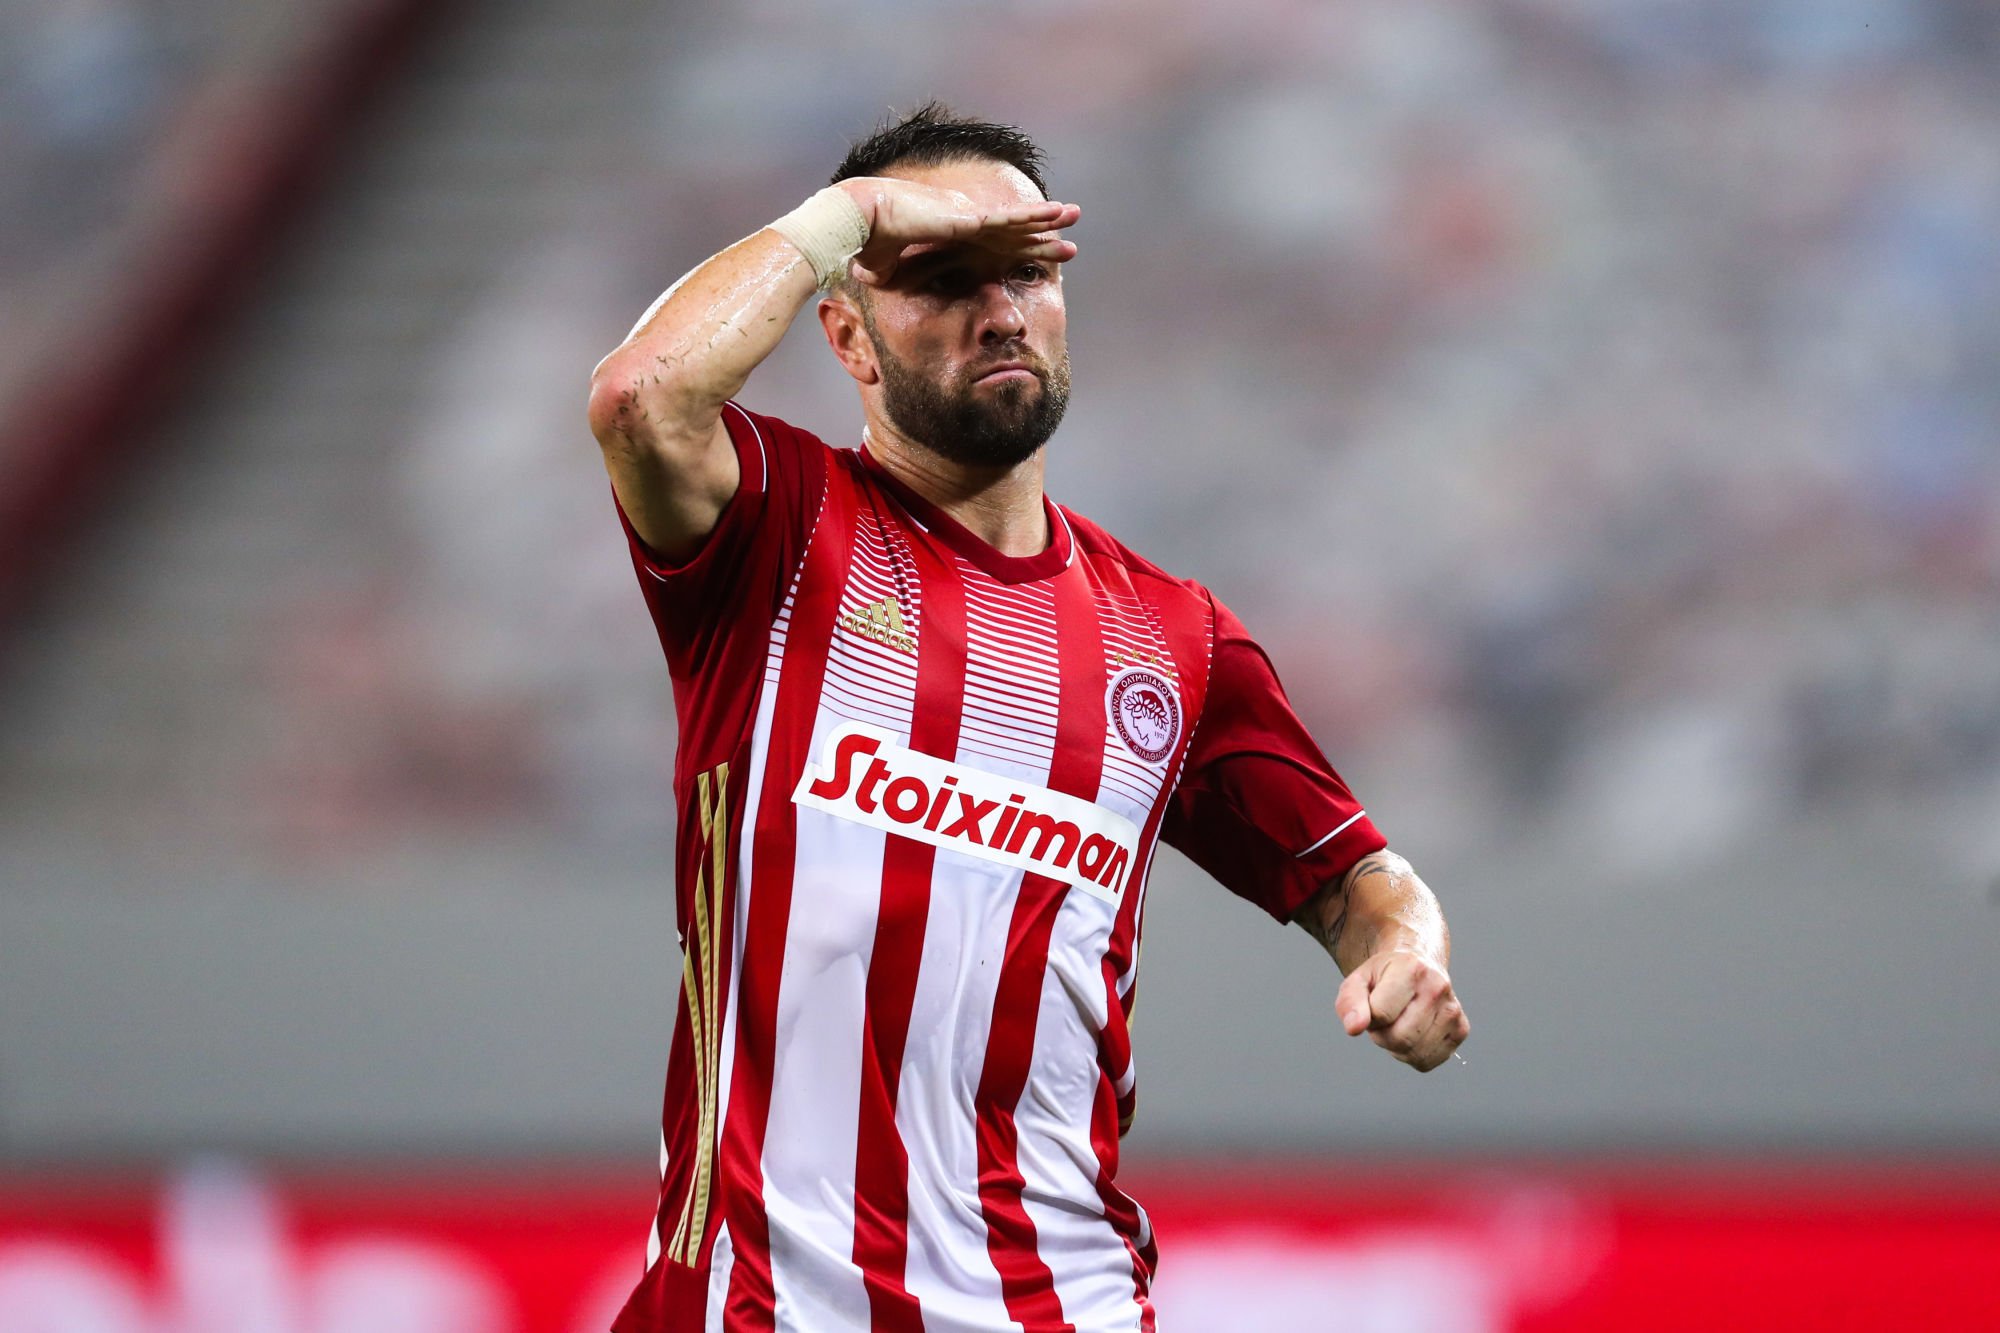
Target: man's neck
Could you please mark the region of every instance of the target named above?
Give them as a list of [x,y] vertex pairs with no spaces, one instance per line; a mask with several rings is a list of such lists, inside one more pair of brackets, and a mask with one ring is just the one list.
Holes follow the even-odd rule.
[[1005,556],[1030,557],[1042,553],[1054,541],[1043,502],[1044,454],[1039,450],[1012,468],[983,468],[955,462],[906,437],[885,422],[871,421],[863,432],[868,450],[888,473]]

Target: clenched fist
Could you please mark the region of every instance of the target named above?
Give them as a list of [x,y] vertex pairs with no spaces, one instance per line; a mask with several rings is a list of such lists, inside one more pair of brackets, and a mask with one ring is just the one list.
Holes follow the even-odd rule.
[[1357,1036],[1366,1030],[1377,1045],[1422,1072],[1441,1065],[1466,1038],[1471,1028],[1444,967],[1419,952],[1398,949],[1371,955],[1349,973],[1336,995],[1336,1011],[1348,1036]]

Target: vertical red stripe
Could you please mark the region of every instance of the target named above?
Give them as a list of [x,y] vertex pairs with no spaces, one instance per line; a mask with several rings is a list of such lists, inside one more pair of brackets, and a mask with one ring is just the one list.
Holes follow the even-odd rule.
[[845,466],[828,468],[827,495],[798,586],[779,679],[756,828],[746,834],[755,838],[747,927],[737,993],[737,1024],[730,1098],[722,1151],[722,1184],[734,1255],[723,1321],[731,1333],[773,1329],[775,1317],[768,1218],[764,1208],[762,1159],[774,1073],[776,1020],[792,894],[797,809],[790,800],[792,784],[806,763],[849,560],[855,486]]
[[[1109,1069],[1102,1069],[1091,1121],[1091,1143],[1099,1166],[1095,1183],[1105,1218],[1124,1241],[1133,1265],[1134,1297],[1142,1309],[1141,1330],[1149,1333],[1155,1325],[1149,1294],[1157,1249],[1150,1242],[1142,1249],[1136,1244],[1139,1229],[1137,1204],[1115,1185],[1124,1122],[1137,1088],[1125,1098],[1119,1098]],[[1131,1059],[1127,1009],[1116,994],[1116,975],[1108,956],[1102,968],[1106,987],[1109,1022],[1117,1027],[1116,1044],[1127,1064]]]
[[[880,906],[867,980],[856,1154],[855,1225],[852,1258],[862,1270],[874,1333],[923,1333],[920,1305],[906,1287],[908,1236],[908,1156],[895,1119],[903,1056],[923,951],[936,849],[930,844],[890,834],[885,845]],[[954,562],[919,543],[918,671],[912,719],[911,749],[952,761],[956,755],[963,700],[965,658],[963,585]]]
[[674,975],[676,1012],[670,1045],[662,1118],[662,1135],[668,1146],[667,1166],[662,1175],[653,1224],[661,1236],[659,1257],[643,1271],[641,1279],[619,1312],[619,1321],[642,1320],[645,1327],[667,1326],[674,1319],[690,1314],[688,1285],[677,1274],[686,1272],[667,1256],[688,1184],[698,1135],[697,1094],[693,1072],[693,1043],[696,1039],[678,971]]
[[[988,1229],[988,1248],[1000,1277],[1010,1316],[1028,1333],[1068,1330],[1049,1268],[1038,1254],[1036,1230],[1023,1205],[1015,1109],[1025,1087],[1032,1058],[1050,936],[1070,886],[1033,873],[1024,875],[1015,906],[997,988],[985,1064],[975,1102],[980,1198]],[[1103,763],[1104,720],[1101,702],[1107,676],[1103,645],[1088,573],[1077,563],[1053,581],[1059,672],[1059,712],[1049,788],[1089,800],[1095,800]]]
[[1123,1074],[1132,1059],[1129,1020],[1137,982],[1122,1000],[1116,982],[1136,955],[1142,923],[1143,892],[1157,846],[1157,834],[1205,704],[1213,628],[1206,601],[1186,603],[1175,601],[1160,604],[1168,646],[1179,676],[1186,725],[1165,781],[1142,832],[1140,861],[1128,883],[1130,888],[1114,926],[1103,965],[1109,1022],[1115,1026],[1100,1039],[1101,1077],[1093,1113],[1091,1138],[1098,1165],[1096,1184],[1105,1217],[1124,1239],[1133,1261],[1135,1297],[1143,1306],[1141,1330],[1151,1333],[1155,1326],[1154,1310],[1147,1296],[1157,1261],[1156,1237],[1138,1245],[1139,1206],[1115,1184],[1123,1128],[1136,1103],[1136,1085],[1123,1099],[1117,1095],[1114,1077]]

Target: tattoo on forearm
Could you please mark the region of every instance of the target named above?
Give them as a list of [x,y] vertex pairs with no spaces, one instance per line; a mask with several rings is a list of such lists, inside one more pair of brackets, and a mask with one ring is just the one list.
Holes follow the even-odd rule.
[[[1299,923],[1344,967],[1351,965],[1355,958],[1343,959],[1341,945],[1345,943],[1358,887],[1373,875],[1386,878],[1392,896],[1409,891],[1416,886],[1414,871],[1405,859],[1392,851],[1385,849],[1363,858],[1350,868],[1340,880],[1327,885],[1299,916]],[[1366,954],[1375,947],[1372,937],[1354,939],[1346,952],[1352,955]],[[1379,888],[1371,898],[1379,902],[1382,896]]]
[[1339,911],[1330,925],[1325,926],[1321,936],[1321,942],[1329,952],[1336,951],[1348,920],[1348,895],[1343,891],[1340,895],[1341,903]]
[[1364,857],[1347,871],[1341,883],[1341,913],[1325,943],[1327,949],[1338,959],[1338,950],[1354,898],[1354,888],[1366,877],[1376,874],[1394,876],[1401,869],[1407,869],[1407,863],[1394,853],[1385,849]]
[[1378,873],[1394,874],[1407,869],[1407,863],[1398,855],[1385,849],[1364,857],[1349,869],[1344,878],[1345,885],[1350,886],[1369,874]]
[[1336,948],[1347,924],[1349,899],[1346,879],[1329,883],[1307,905],[1298,918],[1301,926],[1331,954]]

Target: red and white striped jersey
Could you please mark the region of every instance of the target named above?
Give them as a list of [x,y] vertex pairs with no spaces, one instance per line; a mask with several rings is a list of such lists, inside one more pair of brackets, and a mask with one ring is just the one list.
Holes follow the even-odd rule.
[[891,477],[865,450],[834,450],[805,431],[729,404],[724,413],[743,479],[698,555],[672,566],[625,529],[670,668],[678,724],[677,918],[684,962],[661,1127],[661,1193],[643,1279],[615,1324],[616,1333],[721,1330],[1091,1333],[1152,1329],[1153,1238],[1143,1210],[1114,1184],[1119,1140],[1133,1113],[1132,1013],[1148,867],[1161,837],[1281,921],[1329,879],[1385,843],[1291,711],[1267,659],[1233,616],[1199,585],[1170,577],[1079,516],[1045,500],[1053,544],[1033,557],[1004,556]]

